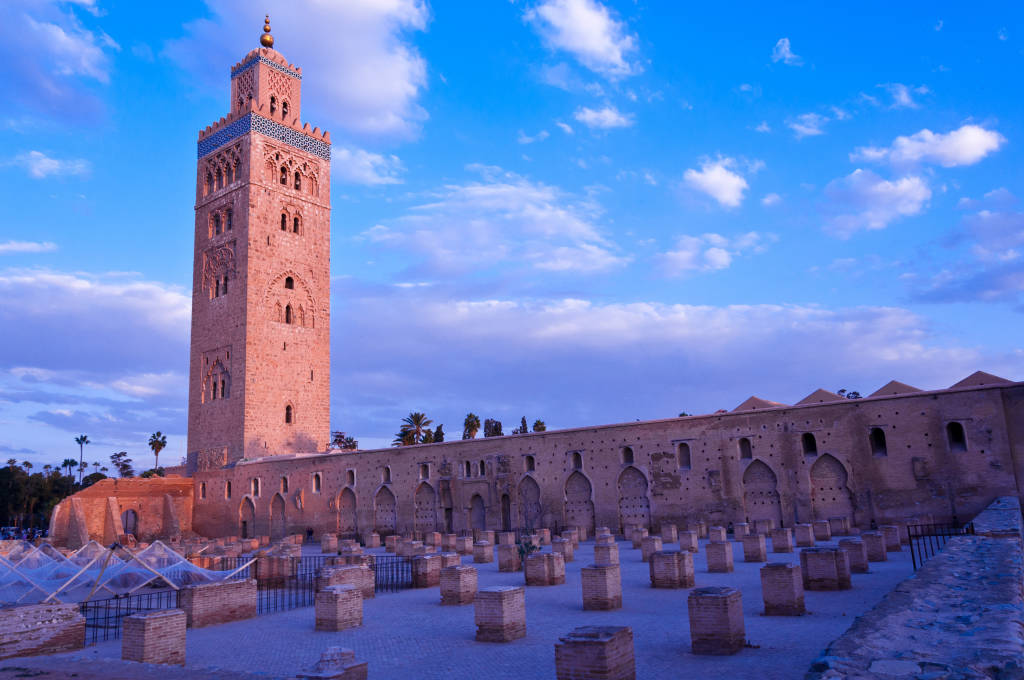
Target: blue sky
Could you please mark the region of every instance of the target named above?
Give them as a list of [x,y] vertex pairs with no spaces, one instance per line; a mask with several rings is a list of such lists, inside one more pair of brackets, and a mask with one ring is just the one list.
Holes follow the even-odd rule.
[[51,464],[75,452],[74,435],[89,433],[88,461],[124,449],[144,463],[149,432],[169,433],[168,462],[184,456],[196,133],[227,111],[230,66],[257,44],[264,10],[271,12],[277,49],[303,69],[303,116],[332,134],[332,422],[367,445],[387,445],[405,413],[421,409],[457,437],[466,411],[503,420],[507,433],[524,416],[564,428],[732,408],[751,394],[792,404],[818,387],[872,391],[893,377],[926,389],[944,388],[976,369],[1024,379],[1021,322],[1024,305],[1024,181],[1021,168],[1022,11],[1011,4],[858,4],[857,13],[811,4],[721,6],[586,0],[428,3],[402,0],[178,3],[12,0],[0,7],[8,38],[7,105],[0,114],[0,171],[7,214],[0,235],[0,456]]

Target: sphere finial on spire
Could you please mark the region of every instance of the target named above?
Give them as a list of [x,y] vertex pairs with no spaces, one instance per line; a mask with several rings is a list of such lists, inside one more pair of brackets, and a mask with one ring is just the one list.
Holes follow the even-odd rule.
[[274,38],[270,33],[271,29],[269,15],[266,15],[265,22],[263,29],[264,33],[260,38],[260,43],[263,47],[272,48],[274,44]]

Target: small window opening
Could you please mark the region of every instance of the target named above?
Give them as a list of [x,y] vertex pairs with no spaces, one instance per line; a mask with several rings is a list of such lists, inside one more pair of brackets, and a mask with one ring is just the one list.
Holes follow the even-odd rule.
[[260,483],[258,478],[254,478],[252,481],[252,496],[260,496]]
[[884,432],[881,428],[872,428],[869,437],[872,453],[875,456],[882,457],[887,456],[887,449],[886,440]]
[[287,168],[283,165],[280,170],[280,185],[287,185]]
[[214,235],[221,235],[221,218],[219,213],[214,213],[213,217]]
[[313,476],[313,492],[318,494],[321,490],[322,486],[322,478],[320,473],[315,473]]
[[282,232],[283,231],[287,231],[287,215],[283,213],[282,212],[280,222]]
[[233,209],[228,209],[225,214],[226,230],[228,231],[232,230],[233,226]]
[[297,170],[294,174],[294,190],[301,190],[301,178],[300,174]]
[[478,471],[480,476],[486,476],[485,462],[483,461],[479,461]]
[[740,456],[741,459],[752,459],[752,450],[751,443],[749,439],[744,437],[739,440],[738,444]]
[[227,392],[225,380],[221,380],[220,383],[220,389],[222,397],[222,398],[226,398],[229,396]]
[[623,448],[621,456],[623,464],[628,465],[632,465],[634,462],[634,453],[631,447],[627,447],[629,446]]
[[420,479],[425,480],[429,478],[429,464],[420,464]]
[[687,469],[691,469],[691,453],[689,443],[678,443],[677,450],[680,468]]
[[270,113],[273,114],[276,112],[277,108],[277,100],[275,96],[271,96],[270,99]]
[[232,495],[232,485],[230,481],[228,481],[227,483],[226,481],[225,492],[225,497],[226,499],[230,499]]
[[224,187],[224,174],[222,169],[218,168],[216,172],[216,187],[218,190]]
[[287,117],[288,113],[288,107],[289,109],[288,102],[284,100],[281,104],[282,119],[283,118]]
[[294,289],[294,282],[293,278],[289,276],[285,278],[284,287],[287,289]]
[[285,324],[292,324],[292,309],[290,305],[285,306]]
[[293,221],[293,233],[299,233],[299,218],[294,216]]
[[527,455],[525,458],[525,470],[529,472],[535,471],[535,457],[531,455]]
[[465,471],[465,477],[471,477],[472,475],[471,463],[467,460],[464,465]]
[[573,468],[578,470],[582,469],[583,465],[581,453],[575,452],[572,455],[572,462]]
[[221,279],[219,278],[215,280],[215,285],[213,295],[215,298],[221,296]]
[[212,174],[208,171],[206,175],[205,188],[205,195],[210,194],[213,190],[213,178]]
[[816,456],[818,452],[815,437],[812,433],[803,433],[802,438],[801,436],[803,452],[805,456]]
[[202,499],[206,499],[206,484],[207,483],[203,482],[200,485],[200,498]]
[[391,483],[391,470],[390,466],[384,466],[382,473],[382,483],[386,484]]
[[946,428],[950,449],[954,452],[963,452],[967,451],[967,444],[964,427],[961,423],[954,421],[947,424]]
[[287,405],[285,409],[285,423],[290,425],[293,421],[293,410],[291,405]]
[[346,482],[348,486],[354,486],[356,478],[355,470],[349,469],[346,473]]
[[287,493],[289,486],[288,478],[284,475],[281,479],[280,489],[282,493]]

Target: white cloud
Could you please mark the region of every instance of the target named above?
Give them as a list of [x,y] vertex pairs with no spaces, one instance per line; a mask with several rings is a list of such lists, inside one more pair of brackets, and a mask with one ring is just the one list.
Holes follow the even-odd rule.
[[782,200],[781,196],[776,193],[769,193],[764,196],[761,200],[761,204],[765,206],[771,206],[779,204]]
[[91,167],[89,161],[82,159],[70,159],[64,160],[52,158],[41,152],[35,150],[19,154],[7,162],[8,165],[14,165],[24,168],[32,178],[43,179],[49,176],[74,175],[85,175],[89,173]]
[[810,136],[815,136],[824,134],[823,127],[829,121],[828,117],[815,113],[804,113],[787,122],[787,126],[791,128],[798,139]]
[[713,160],[708,158],[701,162],[700,170],[689,169],[684,172],[684,184],[690,188],[708,195],[714,199],[722,206],[732,208],[739,206],[744,198],[744,191],[748,188],[748,184],[744,177],[733,169],[738,165],[735,159],[726,157]]
[[569,125],[563,122],[556,122],[556,125],[565,133],[570,135],[574,133],[573,128]]
[[677,238],[674,248],[657,256],[656,260],[665,275],[673,277],[695,272],[713,271],[728,268],[736,257],[752,252],[763,252],[767,245],[776,241],[777,237],[773,234],[761,234],[753,231],[731,238],[714,233],[708,233],[698,236],[684,235]]
[[912,135],[897,137],[889,147],[860,147],[850,154],[851,161],[863,161],[876,162],[887,161],[895,165],[904,165],[922,162],[936,164],[946,167],[973,165],[1000,148],[1007,140],[997,131],[989,130],[975,124],[966,124],[957,129],[944,134],[924,129]]
[[[410,34],[426,30],[431,13],[423,0],[347,0],[343,2],[323,2],[319,0],[295,0],[276,7],[271,18],[276,49],[303,69],[303,104],[309,119],[323,129],[338,126],[349,133],[378,137],[406,138],[415,136],[427,115],[417,101],[427,84],[427,64],[411,41]],[[246,50],[256,48],[261,19],[257,19],[248,0],[207,0],[208,17],[185,24],[185,37],[168,43],[162,54],[176,62],[213,92],[221,93],[228,84],[225,69],[243,57]]]
[[773,49],[771,57],[773,62],[782,62],[788,65],[802,65],[802,58],[792,52],[791,46],[789,38],[780,38]]
[[355,148],[335,147],[332,151],[332,179],[337,179],[348,183],[372,186],[376,185],[397,184],[402,182],[401,175],[405,170],[398,156],[392,155],[383,155]]
[[630,62],[631,54],[637,50],[635,37],[627,33],[625,24],[613,17],[608,8],[596,0],[545,0],[536,6],[526,11],[525,19],[536,28],[548,46],[568,52],[584,66],[606,77],[615,79],[638,73],[642,70],[639,64]]
[[608,105],[597,110],[586,107],[582,107],[575,112],[574,116],[576,120],[593,129],[612,129],[632,126],[634,121],[631,114],[622,114],[615,106]]
[[887,90],[892,98],[891,108],[897,109],[902,108],[917,108],[920,106],[914,98],[914,94],[923,95],[929,93],[929,89],[925,86],[910,86],[899,83],[886,83],[878,86]]
[[997,36],[1000,41],[1004,41],[1008,40],[1008,30],[1004,27],[997,32]]
[[429,274],[436,275],[527,264],[534,270],[585,273],[608,270],[625,265],[631,258],[620,253],[618,247],[603,235],[597,223],[603,211],[591,196],[581,199],[556,188],[491,166],[471,166],[470,170],[480,173],[482,180],[444,186],[432,195],[434,200],[414,207],[402,217],[387,224],[379,224],[360,234],[362,239],[388,247],[402,249],[419,258],[425,258]]
[[830,182],[824,190],[838,214],[829,219],[826,226],[827,230],[842,238],[847,238],[858,230],[881,230],[897,219],[919,214],[931,198],[931,191],[925,180],[917,176],[907,176],[894,181],[883,179],[869,170],[858,169],[847,176]]
[[0,242],[0,255],[20,253],[38,253],[51,252],[57,250],[57,244],[50,242],[40,242],[18,241],[11,240],[6,242]]
[[771,133],[771,128],[767,122],[768,121],[762,121],[755,129],[755,131],[763,133]]
[[530,136],[526,135],[521,129],[518,133],[517,142],[524,145],[545,140],[549,137],[549,133],[545,130],[539,131],[536,135]]

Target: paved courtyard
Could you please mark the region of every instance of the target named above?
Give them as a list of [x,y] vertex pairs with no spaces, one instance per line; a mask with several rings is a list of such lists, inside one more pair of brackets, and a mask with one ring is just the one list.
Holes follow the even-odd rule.
[[[583,611],[579,568],[592,562],[593,542],[582,543],[568,567],[564,586],[526,588],[527,637],[505,644],[476,642],[473,605],[441,607],[438,587],[382,594],[364,603],[364,626],[339,633],[315,632],[313,607],[187,632],[187,667],[197,674],[212,668],[286,678],[316,662],[324,649],[335,644],[354,649],[357,659],[367,661],[373,678],[484,678],[494,680],[554,677],[554,642],[578,625],[627,625],[634,631],[637,678],[717,677],[721,678],[801,678],[813,660],[861,614],[872,608],[889,590],[912,573],[908,550],[889,554],[889,562],[872,563],[870,574],[853,574],[853,590],[837,592],[806,592],[808,615],[801,617],[762,617],[760,563],[743,563],[742,544],[734,543],[735,573],[707,574],[704,544],[695,559],[696,586],[729,585],[742,590],[748,648],[732,657],[696,656],[690,653],[686,590],[651,589],[648,566],[630,543],[619,541],[623,591],[623,609],[607,612]],[[120,659],[120,641],[89,647],[86,651],[49,658],[47,665],[90,667],[83,660]],[[499,573],[495,562],[478,565],[480,586],[523,584],[523,573]],[[769,561],[798,563],[798,553],[769,555]]]

